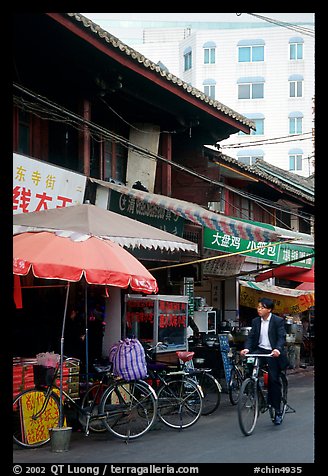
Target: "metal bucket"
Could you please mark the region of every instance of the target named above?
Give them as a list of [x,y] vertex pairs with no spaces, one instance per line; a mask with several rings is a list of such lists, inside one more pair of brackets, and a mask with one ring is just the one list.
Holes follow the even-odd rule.
[[72,427],[63,427],[61,428],[58,427],[54,428],[50,428],[49,430],[50,434],[51,446],[51,451],[54,452],[64,452],[69,450],[70,438],[71,440]]

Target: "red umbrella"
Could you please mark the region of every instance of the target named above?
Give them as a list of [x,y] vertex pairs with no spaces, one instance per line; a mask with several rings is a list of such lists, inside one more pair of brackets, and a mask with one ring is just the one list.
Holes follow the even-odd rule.
[[73,241],[73,237],[62,237],[50,232],[26,232],[13,237],[13,271],[15,275],[27,275],[31,269],[35,277],[64,280],[68,281],[61,337],[60,364],[60,413],[59,426],[63,427],[63,411],[62,406],[63,382],[64,335],[69,289],[69,282],[79,281],[84,274],[87,283],[92,284],[109,285],[122,288],[130,287],[135,291],[146,293],[156,293],[158,289],[156,280],[142,264],[133,256],[119,245],[110,241],[95,237],[89,237],[83,241]]
[[72,239],[58,236],[54,233],[46,232],[20,234],[13,237],[13,273],[19,275],[26,275],[31,268],[35,277],[42,278],[59,279],[74,282],[79,281],[84,275],[88,284],[110,285],[122,288],[130,286],[132,290],[145,293],[156,293],[158,289],[156,280],[144,266],[132,255],[116,243],[95,237],[90,237],[84,241],[73,241]]

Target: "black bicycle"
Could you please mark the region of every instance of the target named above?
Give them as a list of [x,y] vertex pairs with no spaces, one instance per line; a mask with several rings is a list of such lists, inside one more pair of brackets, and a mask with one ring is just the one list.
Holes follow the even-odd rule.
[[[272,422],[274,422],[275,416],[275,410],[267,401],[267,389],[266,380],[267,370],[265,366],[259,365],[259,358],[263,363],[262,359],[273,358],[272,355],[258,354],[246,354],[246,364],[248,368],[248,376],[243,382],[240,390],[238,402],[238,418],[240,429],[245,436],[251,435],[255,428],[259,414],[268,411]],[[283,370],[280,375],[282,393],[281,396],[281,415],[283,420],[288,408],[294,413],[295,411],[287,404],[288,384],[286,374]]]
[[165,344],[159,343],[153,347],[146,345],[145,350],[147,361],[148,374],[147,381],[152,385],[158,396],[158,406],[157,413],[160,420],[166,425],[172,428],[181,430],[189,427],[195,424],[202,414],[203,394],[201,387],[194,379],[189,376],[188,372],[181,370],[172,370],[168,364],[154,361],[152,352],[159,346]]
[[245,370],[244,361],[237,350],[231,348],[228,353],[228,357],[230,361],[231,366],[230,377],[228,385],[228,391],[229,399],[232,405],[237,405],[239,397],[242,384],[245,379],[246,373],[245,375]]
[[[85,435],[89,435],[89,430],[98,431],[105,429],[117,437],[125,440],[134,439],[143,435],[150,429],[156,419],[157,411],[157,396],[152,387],[142,380],[128,381],[114,376],[111,371],[111,366],[99,369],[100,379],[87,392],[82,401],[81,405],[63,390],[63,409],[68,405],[78,413],[80,423],[84,427]],[[59,363],[50,378],[30,389],[25,390],[15,397],[13,401],[13,441],[24,448],[34,448],[42,446],[50,441],[49,429],[58,427],[60,419],[60,390],[56,384],[60,371]],[[65,361],[73,360],[69,358]]]
[[188,372],[188,374],[202,389],[204,397],[203,395],[202,415],[207,415],[211,414],[218,409],[221,401],[221,397],[222,387],[218,381],[211,373],[211,369],[205,368],[195,368],[193,363],[194,351],[177,351],[176,353],[179,359],[181,366],[181,370]]

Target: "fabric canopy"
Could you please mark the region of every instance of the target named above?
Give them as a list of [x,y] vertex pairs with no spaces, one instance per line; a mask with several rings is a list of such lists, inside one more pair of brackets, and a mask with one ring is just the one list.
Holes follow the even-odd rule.
[[273,300],[274,304],[275,304],[274,311],[280,314],[296,314],[304,311],[315,305],[314,304],[314,291],[305,291],[286,288],[248,281],[240,280],[240,305],[255,308],[257,307],[258,299],[262,297],[268,297]]
[[208,228],[216,230],[224,234],[238,237],[249,240],[260,242],[264,242],[276,241],[279,235],[275,230],[267,229],[210,211],[197,204],[161,195],[138,190],[125,186],[90,178],[91,181],[103,186],[114,190],[120,193],[132,196],[137,199],[151,204],[156,205],[171,211],[177,215],[202,226],[207,226]]
[[[113,212],[101,208],[90,204],[80,204],[65,207],[35,212],[17,214],[13,215],[14,234],[25,232],[38,231],[55,231],[59,232],[66,231],[75,233],[74,239],[83,239],[83,234],[90,236],[95,236],[110,240],[127,247],[131,248],[140,247],[172,251],[177,250],[197,252],[197,244],[180,237],[143,223]],[[71,234],[66,232],[65,237]]]
[[314,286],[315,288],[314,282],[304,282],[300,284],[294,289],[299,290],[314,291]]
[[290,266],[280,266],[275,269],[272,269],[261,273],[256,276],[255,281],[258,282],[274,277],[282,278],[293,281],[302,282],[314,282],[314,268],[308,269]]
[[151,274],[134,256],[117,244],[110,241],[94,237],[78,242],[73,241],[69,238],[59,237],[54,233],[44,232],[34,233],[21,233],[13,237],[13,273],[17,275],[27,275],[31,268],[35,277],[47,279],[58,279],[73,282],[79,281],[84,274],[87,284],[109,285],[121,288],[130,288],[136,291],[150,294],[159,292],[156,280]]

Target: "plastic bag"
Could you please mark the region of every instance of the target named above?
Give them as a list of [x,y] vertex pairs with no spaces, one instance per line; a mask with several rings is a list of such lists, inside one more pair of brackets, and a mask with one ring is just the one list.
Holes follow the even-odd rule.
[[147,375],[147,368],[145,352],[143,347],[139,340],[135,338],[127,338],[116,343],[110,348],[109,355],[109,359],[113,366],[113,372],[115,376],[119,376],[128,381],[145,378]]
[[43,366],[46,367],[50,367],[55,368],[60,359],[60,355],[53,352],[47,352],[45,353],[40,353],[36,355],[37,365]]

